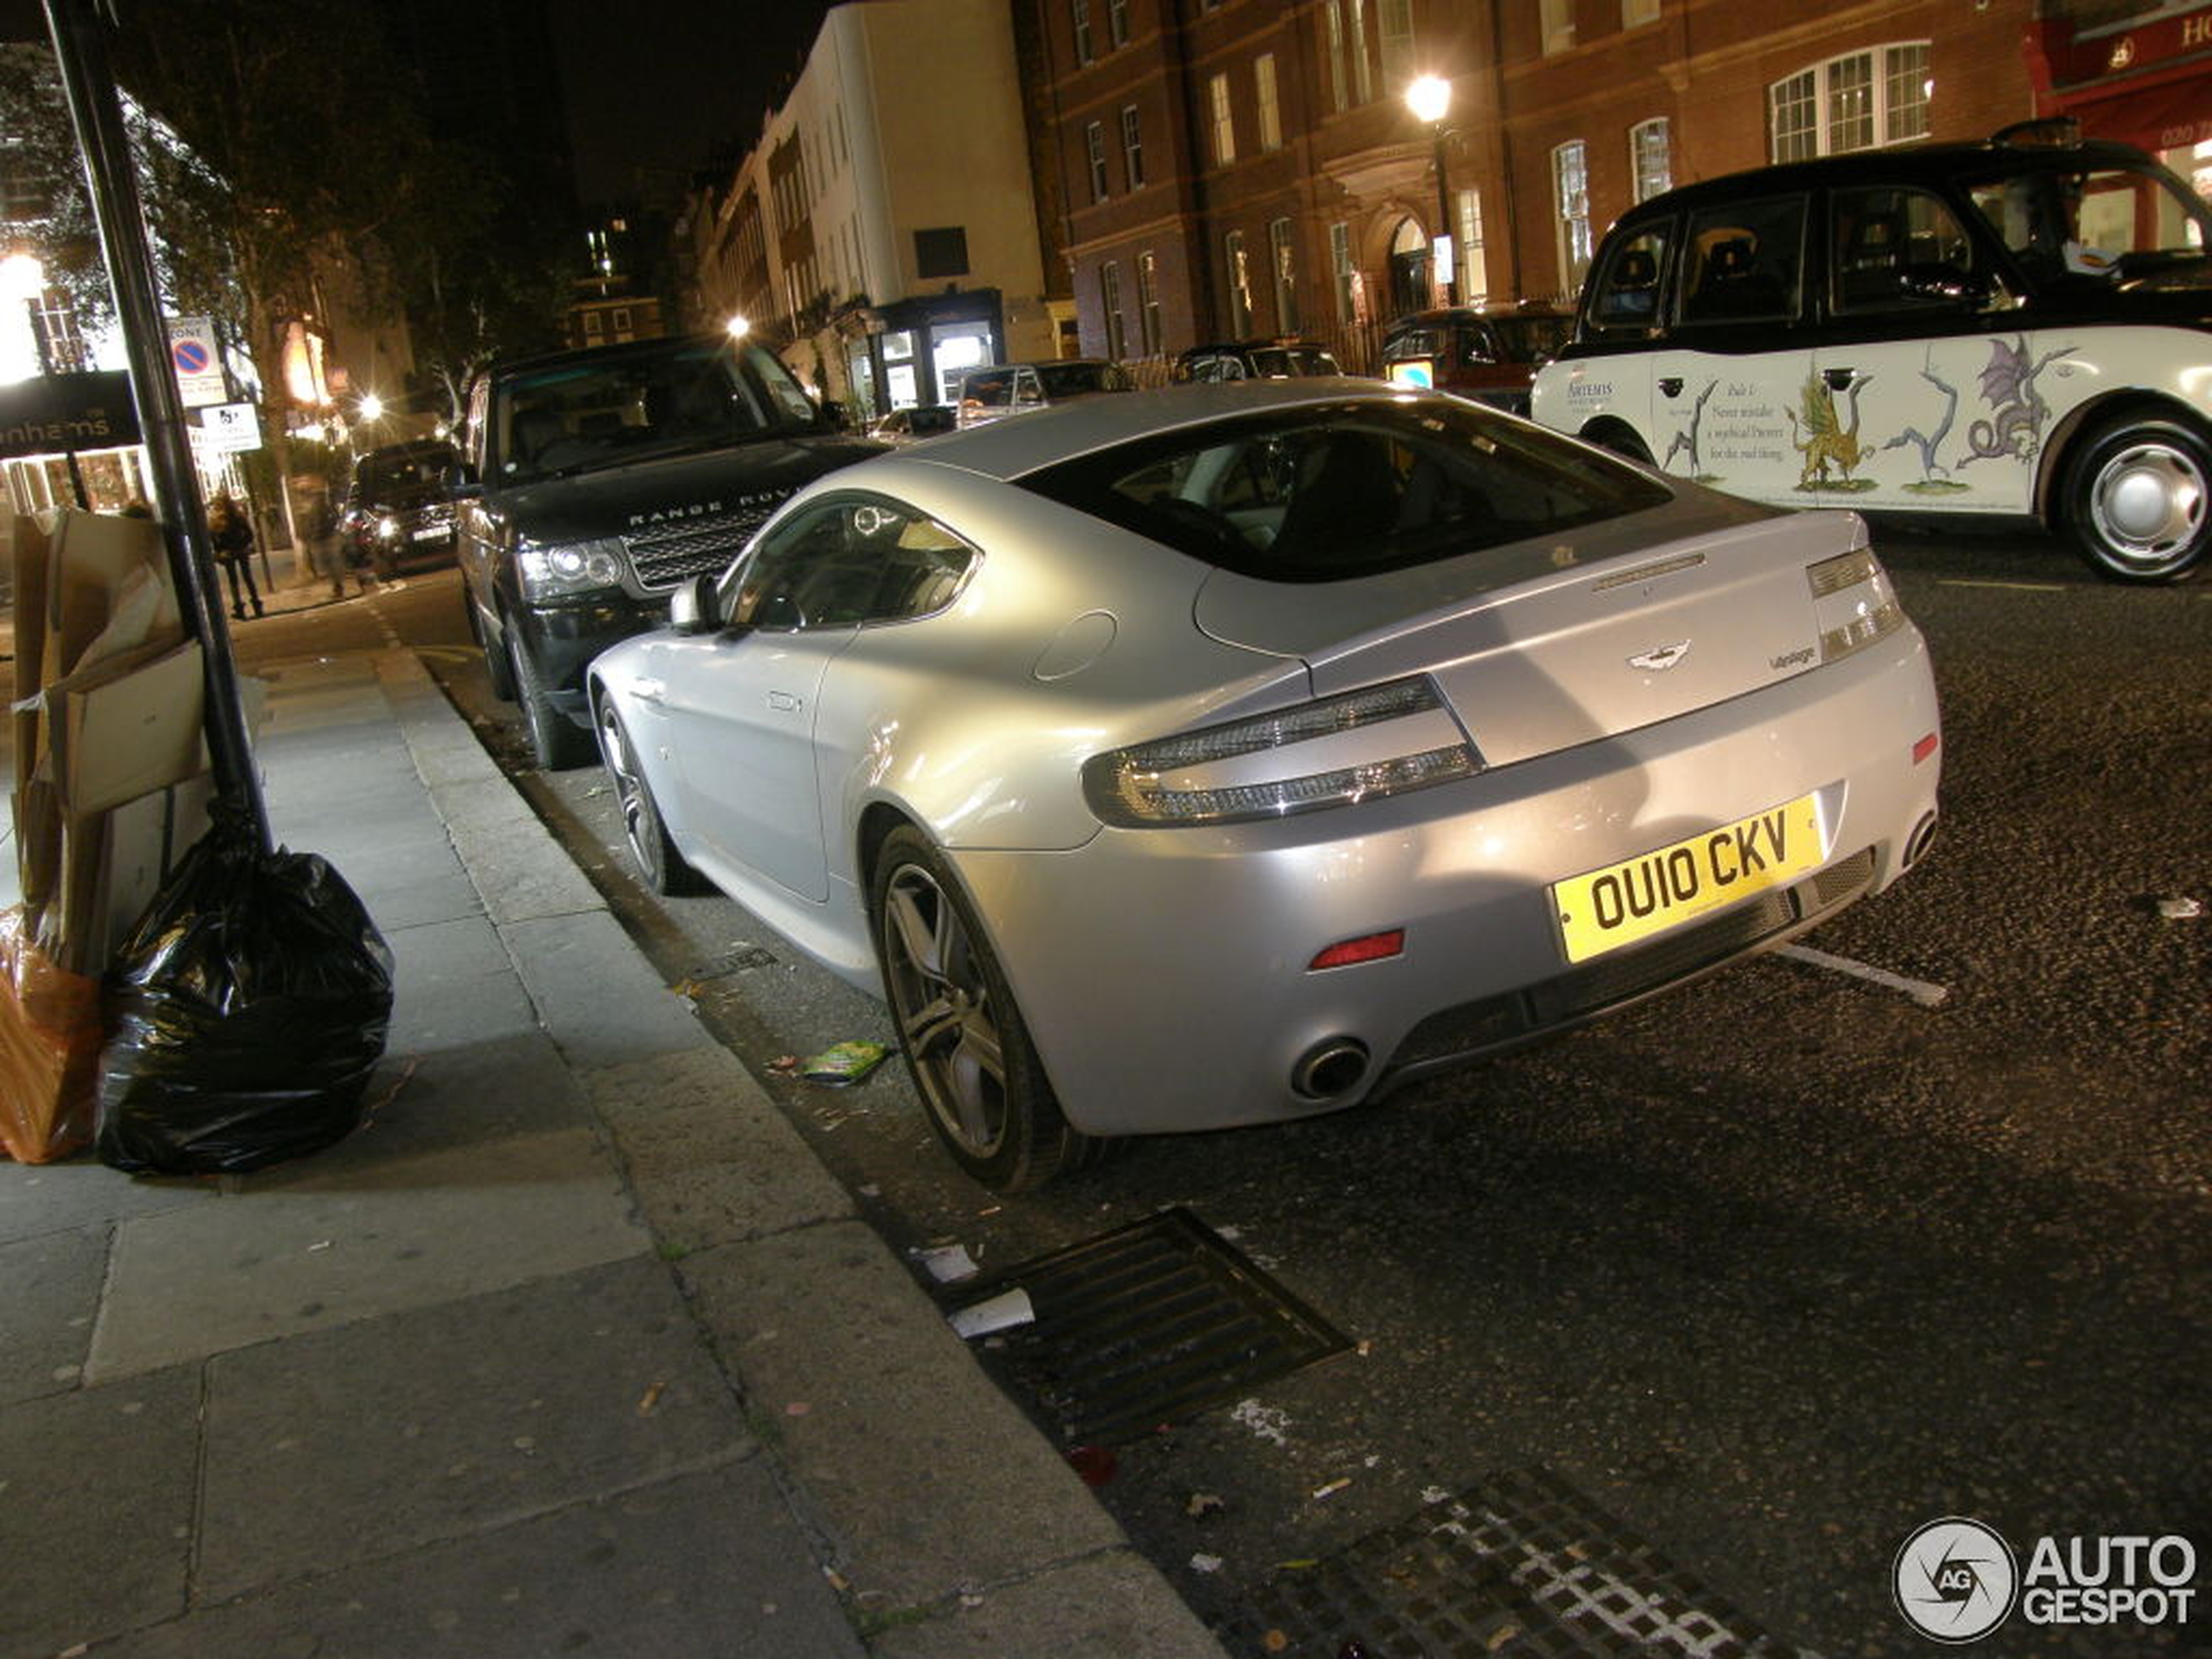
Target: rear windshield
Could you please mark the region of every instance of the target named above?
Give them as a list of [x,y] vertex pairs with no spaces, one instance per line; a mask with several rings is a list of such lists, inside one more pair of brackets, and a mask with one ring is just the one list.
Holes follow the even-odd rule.
[[500,482],[511,482],[622,464],[652,455],[721,447],[776,434],[812,430],[819,419],[806,395],[772,355],[759,347],[708,340],[684,342],[655,353],[612,352],[575,359],[516,377],[496,401],[498,426],[492,441]]
[[1339,375],[1342,371],[1332,354],[1321,348],[1309,347],[1256,347],[1251,354],[1255,375],[1261,377],[1282,378]]
[[1047,399],[1058,399],[1090,393],[1133,390],[1133,384],[1118,365],[1109,363],[1069,362],[1039,364],[1037,371]]
[[1026,488],[1223,568],[1284,582],[1326,582],[1439,561],[1494,545],[1550,535],[1663,504],[1672,491],[1649,474],[1538,428],[1454,400],[1423,399],[1303,407],[1177,430],[1054,465],[1018,480]]

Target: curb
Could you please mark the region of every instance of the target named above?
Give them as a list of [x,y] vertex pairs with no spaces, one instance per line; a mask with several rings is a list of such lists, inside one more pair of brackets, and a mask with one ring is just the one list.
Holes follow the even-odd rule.
[[[585,1090],[639,1214],[756,1433],[789,1505],[878,1659],[959,1659],[1007,1644],[1068,1655],[1221,1659],[1222,1648],[1049,1442],[986,1376],[907,1267],[855,1212],[852,1200],[762,1088],[660,981],[600,895],[494,762],[412,651],[373,652],[376,674],[417,771],[543,1022]],[[634,966],[610,985],[602,966],[584,979],[575,969],[610,954]]]

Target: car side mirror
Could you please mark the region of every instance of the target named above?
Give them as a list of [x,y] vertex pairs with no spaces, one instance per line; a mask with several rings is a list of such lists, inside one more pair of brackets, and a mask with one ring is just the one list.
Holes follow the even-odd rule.
[[482,493],[482,482],[473,463],[464,460],[454,462],[448,470],[445,482],[449,493],[455,501],[479,498]]
[[825,399],[819,404],[820,421],[825,429],[834,431],[844,429],[847,422],[847,408],[841,401]]
[[1987,280],[1947,262],[1914,263],[1905,267],[1898,277],[1898,293],[1909,299],[1943,301],[1970,307],[1985,306],[1994,295],[1994,288]]
[[711,632],[720,624],[717,577],[711,574],[701,574],[679,585],[670,596],[670,624],[678,634],[697,635]]

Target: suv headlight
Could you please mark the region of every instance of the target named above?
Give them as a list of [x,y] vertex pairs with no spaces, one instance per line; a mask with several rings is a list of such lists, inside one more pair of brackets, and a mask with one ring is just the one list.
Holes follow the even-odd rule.
[[619,538],[605,538],[550,547],[527,543],[516,550],[517,573],[523,598],[534,602],[567,597],[620,587],[625,570],[625,552]]

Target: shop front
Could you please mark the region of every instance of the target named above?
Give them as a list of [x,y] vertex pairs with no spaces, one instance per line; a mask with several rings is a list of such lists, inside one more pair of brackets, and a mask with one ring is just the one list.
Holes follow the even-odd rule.
[[2212,169],[2212,3],[2183,10],[2147,4],[2139,11],[2093,24],[2058,14],[2040,18],[2030,25],[2026,56],[2039,116],[2073,118],[2085,138],[2124,141],[2160,155],[2206,194]]
[[972,368],[1001,361],[1004,354],[1003,314],[998,289],[981,289],[913,298],[880,307],[861,307],[843,318],[847,383],[858,417],[870,421],[897,408],[957,402],[961,379]]

